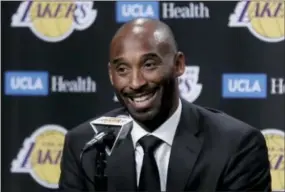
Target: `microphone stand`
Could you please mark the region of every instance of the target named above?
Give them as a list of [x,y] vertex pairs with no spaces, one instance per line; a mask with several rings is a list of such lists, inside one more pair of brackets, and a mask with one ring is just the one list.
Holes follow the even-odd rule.
[[106,174],[105,175],[105,170],[107,166],[107,162],[106,155],[105,147],[104,143],[101,143],[96,146],[97,151],[96,158],[95,164],[96,162],[95,169],[95,180],[94,178],[95,184],[95,191],[107,191],[108,187],[108,178]]

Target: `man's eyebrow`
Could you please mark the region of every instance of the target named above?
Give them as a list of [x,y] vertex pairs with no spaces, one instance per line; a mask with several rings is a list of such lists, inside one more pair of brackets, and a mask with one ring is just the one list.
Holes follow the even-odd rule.
[[[142,59],[150,57],[160,58],[159,55],[155,54],[157,53],[149,52],[151,53],[146,53],[141,56]],[[110,63],[114,65],[116,65],[121,62],[122,62],[126,61],[121,57],[117,57],[119,58],[114,58],[113,61],[112,59]]]
[[159,57],[156,53],[150,52],[152,53],[147,53],[142,55],[142,58],[149,57],[155,57],[159,58]]
[[114,65],[118,64],[118,63],[123,61],[124,59],[120,57],[118,58],[114,58],[116,59],[111,60],[111,64],[115,64]]

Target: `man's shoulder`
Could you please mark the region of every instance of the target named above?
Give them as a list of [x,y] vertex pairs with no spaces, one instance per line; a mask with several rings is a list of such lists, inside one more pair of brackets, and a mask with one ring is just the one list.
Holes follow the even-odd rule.
[[218,127],[221,129],[228,130],[232,130],[243,131],[249,129],[256,129],[252,127],[252,126],[245,122],[224,112],[213,108],[205,107],[201,107],[197,106],[198,109],[203,116],[205,121],[210,125],[215,126],[213,127]]
[[239,142],[244,138],[249,135],[255,135],[259,137],[262,135],[261,131],[258,129],[247,123],[228,114],[222,111],[215,109],[206,107],[202,107],[197,105],[193,105],[194,108],[198,111],[199,117],[202,121],[203,126],[202,126],[205,132],[209,134],[218,139],[228,140],[230,142],[235,142],[233,141]]

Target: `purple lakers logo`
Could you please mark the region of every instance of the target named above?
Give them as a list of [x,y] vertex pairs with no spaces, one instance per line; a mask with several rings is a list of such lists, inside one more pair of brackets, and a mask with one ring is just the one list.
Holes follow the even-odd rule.
[[12,161],[11,172],[14,173],[29,173],[35,181],[44,187],[54,189],[58,188],[58,182],[60,174],[60,163],[62,155],[62,151],[64,143],[64,138],[67,131],[63,127],[56,125],[46,125],[41,127],[34,132],[31,137],[25,139],[23,146],[19,152],[16,158]]
[[78,30],[82,31],[90,27],[95,20],[97,16],[97,10],[93,10],[93,2],[81,1],[71,1],[67,2],[63,1],[56,2],[50,1],[25,1],[20,4],[16,13],[12,16],[12,20],[11,27],[26,27],[30,28],[33,33],[39,38],[45,41],[50,42],[58,42],[63,40],[70,36],[73,31]]
[[228,27],[247,27],[252,34],[261,40],[267,42],[280,42],[284,40],[284,0],[268,1],[246,1],[242,1],[237,3],[234,13],[230,15]]
[[272,182],[272,191],[285,191],[285,159],[284,155],[285,147],[284,149],[285,138],[285,134],[283,131],[275,129],[264,129],[266,130],[262,130],[262,132],[266,140],[268,151],[270,163]]

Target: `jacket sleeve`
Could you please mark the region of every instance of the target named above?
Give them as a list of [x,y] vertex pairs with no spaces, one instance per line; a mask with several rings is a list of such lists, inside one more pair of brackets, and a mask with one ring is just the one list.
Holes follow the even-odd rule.
[[271,192],[271,183],[270,166],[267,148],[266,144],[265,139],[260,131],[256,129],[251,129],[242,138],[235,153],[232,156],[229,161],[226,169],[223,181],[223,190],[228,191],[256,191]]
[[74,192],[79,192],[86,191],[78,161],[77,160],[72,148],[71,143],[71,137],[70,132],[68,132],[65,137],[64,145],[63,149],[61,162],[60,166],[61,172],[59,182],[59,191],[63,192],[67,191]]

